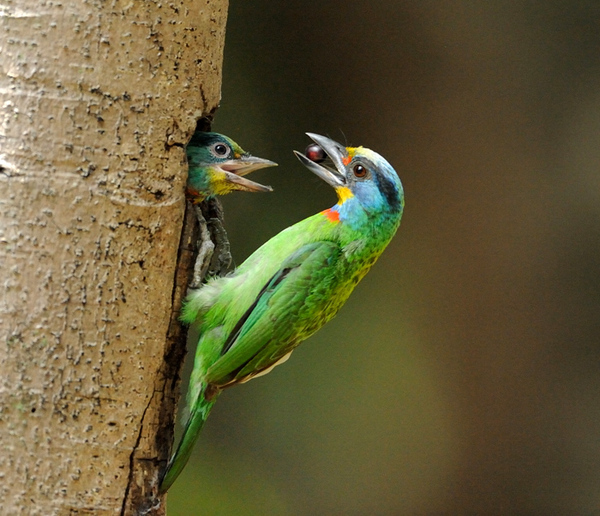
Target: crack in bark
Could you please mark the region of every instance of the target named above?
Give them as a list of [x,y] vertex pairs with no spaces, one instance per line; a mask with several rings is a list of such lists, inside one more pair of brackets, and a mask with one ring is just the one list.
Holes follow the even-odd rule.
[[134,476],[134,470],[135,454],[141,441],[144,428],[145,418],[147,412],[153,401],[156,391],[154,391],[147,404],[142,414],[140,427],[136,441],[132,449],[129,461],[129,472],[127,485],[124,494],[123,502],[120,514],[124,516],[126,512],[127,507],[132,484],[134,483],[133,474]]

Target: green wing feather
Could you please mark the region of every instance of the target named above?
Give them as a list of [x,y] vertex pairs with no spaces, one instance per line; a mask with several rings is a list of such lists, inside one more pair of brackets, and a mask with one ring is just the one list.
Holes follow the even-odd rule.
[[223,345],[222,354],[208,369],[203,379],[208,383],[219,387],[246,380],[266,370],[291,352],[296,345],[313,333],[336,312],[329,314],[328,305],[334,305],[331,294],[335,289],[339,261],[342,251],[337,242],[321,241],[302,246],[285,261],[263,288],[255,301],[238,322]]

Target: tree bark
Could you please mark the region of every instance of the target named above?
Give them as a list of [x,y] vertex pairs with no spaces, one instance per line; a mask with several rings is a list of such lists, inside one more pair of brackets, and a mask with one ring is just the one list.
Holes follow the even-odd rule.
[[164,514],[164,500],[157,495],[158,475],[169,455],[178,373],[184,346],[177,315],[189,276],[193,235],[184,220],[185,146],[199,119],[215,111],[220,98],[222,56],[227,8],[227,0],[156,2],[3,0],[0,11],[0,393],[0,514]]

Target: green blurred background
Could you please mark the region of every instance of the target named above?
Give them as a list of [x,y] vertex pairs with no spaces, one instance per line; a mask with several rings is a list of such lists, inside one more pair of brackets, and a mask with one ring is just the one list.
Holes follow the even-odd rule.
[[398,235],[334,321],[298,348],[290,361],[267,376],[226,392],[215,407],[187,469],[169,494],[169,515],[261,515],[600,514],[600,3],[596,1],[289,1],[231,1],[227,31],[222,104],[212,128],[236,139],[247,150],[280,163],[279,168],[257,172],[252,178],[275,187],[270,195],[235,194],[224,199],[228,232],[237,264],[279,230],[335,203],[335,193],[299,164],[290,150],[304,150],[307,130],[378,151],[394,165],[405,185],[406,209]]

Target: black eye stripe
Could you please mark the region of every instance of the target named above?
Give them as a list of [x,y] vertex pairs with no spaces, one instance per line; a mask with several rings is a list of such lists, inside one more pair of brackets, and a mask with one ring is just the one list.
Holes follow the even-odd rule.
[[378,184],[380,190],[385,197],[391,209],[395,212],[400,211],[401,206],[397,188],[396,184],[383,175],[381,174],[376,174],[376,180]]
[[370,172],[373,179],[377,184],[379,189],[387,201],[393,211],[397,212],[401,209],[398,193],[398,189],[395,183],[387,178],[382,174],[378,172],[376,167],[373,162],[366,158],[362,157],[350,163],[350,170],[354,170],[355,165],[362,165]]

